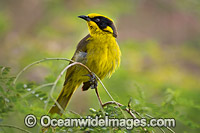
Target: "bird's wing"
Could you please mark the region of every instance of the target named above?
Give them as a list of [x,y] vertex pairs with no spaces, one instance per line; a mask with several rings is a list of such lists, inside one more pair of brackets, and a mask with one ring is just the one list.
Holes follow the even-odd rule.
[[90,34],[89,34],[81,40],[78,44],[75,52],[72,58],[72,60],[77,61],[75,59],[76,55],[80,52],[84,52],[87,53],[87,47],[86,47],[89,41],[88,39],[90,36]]
[[[87,47],[86,47],[89,41],[88,39],[90,36],[90,34],[89,34],[81,40],[78,44],[75,52],[71,60],[72,60],[83,63],[84,65],[84,59],[86,58],[87,52]],[[69,68],[66,73],[64,85],[65,85],[74,72],[76,68],[76,66],[73,66]],[[68,63],[70,64],[73,62]]]

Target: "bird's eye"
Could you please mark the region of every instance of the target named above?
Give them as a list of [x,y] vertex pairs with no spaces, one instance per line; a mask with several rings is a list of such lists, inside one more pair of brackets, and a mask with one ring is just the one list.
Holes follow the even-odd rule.
[[95,22],[100,22],[100,20],[101,19],[97,18],[96,17]]

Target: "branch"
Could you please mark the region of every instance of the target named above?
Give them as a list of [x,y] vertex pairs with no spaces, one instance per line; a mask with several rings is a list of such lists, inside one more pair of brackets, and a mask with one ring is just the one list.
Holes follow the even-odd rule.
[[27,133],[32,133],[27,130],[21,128],[13,125],[1,124],[0,123],[0,127],[4,127],[13,128],[20,130]]
[[73,62],[75,61],[65,58],[45,58],[43,59],[42,59],[38,61],[36,61],[28,65],[21,70],[17,75],[13,82],[13,85],[15,85],[17,80],[18,80],[19,76],[25,71],[32,66],[40,63],[43,62],[51,60],[63,60]]

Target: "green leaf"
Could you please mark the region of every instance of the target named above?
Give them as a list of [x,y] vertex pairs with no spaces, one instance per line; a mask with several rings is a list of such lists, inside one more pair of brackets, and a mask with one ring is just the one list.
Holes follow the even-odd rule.
[[97,111],[95,109],[91,108],[89,108],[89,111],[93,113],[96,113]]

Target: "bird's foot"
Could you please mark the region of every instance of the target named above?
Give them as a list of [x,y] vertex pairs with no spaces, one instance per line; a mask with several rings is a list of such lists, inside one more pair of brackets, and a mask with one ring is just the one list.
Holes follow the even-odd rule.
[[90,81],[90,88],[92,89],[96,89],[98,85],[98,83],[96,77],[94,73],[93,72],[91,76],[91,74],[88,74],[86,75],[90,77],[89,83]]

